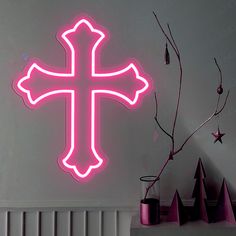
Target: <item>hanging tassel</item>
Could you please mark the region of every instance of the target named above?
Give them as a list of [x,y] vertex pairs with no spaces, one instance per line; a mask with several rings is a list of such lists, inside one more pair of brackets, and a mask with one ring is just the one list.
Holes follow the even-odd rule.
[[168,46],[166,42],[165,55],[165,63],[166,65],[170,64],[170,55],[168,50]]
[[217,92],[220,96],[223,92],[223,89],[222,84],[220,84],[217,89]]

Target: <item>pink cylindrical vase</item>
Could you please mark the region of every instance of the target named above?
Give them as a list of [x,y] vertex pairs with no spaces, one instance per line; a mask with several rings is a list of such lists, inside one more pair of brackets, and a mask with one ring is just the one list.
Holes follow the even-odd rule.
[[159,179],[151,188],[147,195],[146,193],[147,187],[151,185],[156,178],[156,176],[143,176],[140,178],[141,184],[142,194],[142,198],[140,202],[140,220],[141,224],[146,225],[152,225],[159,224],[160,222],[160,203],[159,184]]

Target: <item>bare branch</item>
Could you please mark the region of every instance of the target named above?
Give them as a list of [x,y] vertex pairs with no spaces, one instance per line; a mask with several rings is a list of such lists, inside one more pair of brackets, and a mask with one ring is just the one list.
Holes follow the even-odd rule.
[[174,138],[176,125],[178,114],[180,102],[181,93],[182,89],[182,77],[183,73],[182,66],[180,58],[180,54],[178,58],[180,73],[179,78],[179,82],[178,95],[176,108],[174,120],[172,130],[172,135]]
[[153,10],[153,14],[159,26],[159,27],[169,43],[177,55],[178,53],[178,52],[174,45],[174,44],[171,40],[170,38],[165,31],[160,22],[155,12]]
[[219,71],[220,75],[220,85],[222,85],[222,73],[221,68],[220,68],[216,59],[215,57],[214,60],[214,61]]
[[155,105],[156,109],[154,118],[156,122],[159,127],[166,135],[170,137],[171,140],[174,138],[163,128],[158,120],[157,116],[158,110],[158,106],[156,92],[154,93],[155,99]]
[[217,110],[215,115],[217,115],[221,113],[225,107],[229,96],[230,90],[228,90],[224,103],[222,107],[218,112]]
[[167,24],[168,30],[172,40],[177,52],[179,52],[176,54],[180,55],[180,53],[177,45],[173,36],[172,32],[170,28],[170,26],[171,25]]
[[176,125],[178,114],[179,107],[180,103],[181,92],[182,88],[182,78],[183,72],[182,65],[180,57],[180,54],[177,45],[175,41],[170,27],[168,23],[167,27],[168,25],[168,29],[170,36],[170,37],[168,36],[160,22],[157,16],[153,10],[153,13],[158,24],[162,32],[165,36],[168,41],[173,49],[177,57],[179,66],[180,73],[179,80],[179,84],[177,102],[176,109],[173,123],[171,135],[172,137],[172,149],[176,148],[175,147],[175,142],[174,138],[175,134]]
[[167,159],[166,160],[160,171],[158,175],[152,183],[147,187],[146,192],[144,198],[145,200],[147,197],[147,195],[149,191],[152,187],[159,179],[162,173],[170,160],[169,158]]
[[[178,93],[176,109],[173,123],[172,130],[172,134],[171,134],[174,139],[175,133],[176,125],[178,114],[179,109],[180,101],[182,86],[182,80],[183,72],[181,60],[180,55],[180,51],[179,53],[178,47],[173,36],[172,31],[169,24],[167,24],[169,33],[173,42],[173,43],[175,46],[176,51],[175,51],[178,61],[180,73],[179,78],[179,84]],[[174,150],[175,139],[173,142],[173,147],[172,147]]]
[[[185,145],[194,134],[198,131],[213,118],[222,112],[227,102],[227,101],[229,94],[229,90],[228,92],[223,105],[221,109],[219,111],[215,110],[212,114],[212,115],[207,118],[209,119],[207,119],[189,135],[183,143],[178,150],[175,151],[173,155],[175,155],[182,150]],[[217,107],[218,109],[218,105],[220,96],[219,94],[217,103]]]
[[173,155],[175,155],[182,150],[185,145],[195,133],[199,130],[206,124],[215,116],[215,112],[213,113],[212,114],[212,115],[206,120],[190,134],[183,143],[178,150],[175,151]]
[[215,114],[216,113],[219,107],[220,99],[221,95],[218,95],[217,102],[215,110]]

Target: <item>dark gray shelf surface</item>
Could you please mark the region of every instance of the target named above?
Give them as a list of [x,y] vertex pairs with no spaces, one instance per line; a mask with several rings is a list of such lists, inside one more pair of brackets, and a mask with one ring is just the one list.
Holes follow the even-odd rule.
[[202,221],[188,222],[182,226],[178,226],[178,225],[174,223],[170,223],[166,222],[162,219],[163,220],[159,225],[151,226],[145,226],[140,224],[139,217],[138,215],[132,217],[130,235],[133,236],[189,236],[212,236],[210,235],[219,236],[236,236],[236,225],[230,224],[227,222],[221,222],[208,224]]

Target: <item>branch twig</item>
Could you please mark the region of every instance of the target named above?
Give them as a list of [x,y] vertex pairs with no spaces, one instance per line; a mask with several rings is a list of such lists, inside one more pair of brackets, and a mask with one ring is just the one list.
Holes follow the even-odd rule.
[[158,120],[157,116],[158,110],[158,106],[156,92],[154,93],[155,103],[155,108],[156,106],[155,114],[154,118],[157,124],[162,131],[169,137],[170,137],[171,141],[173,138],[162,126]]
[[[180,147],[181,148],[179,148],[172,154],[175,155],[182,150],[185,145],[194,134],[198,131],[205,125],[214,117],[216,116],[221,112],[222,112],[225,106],[229,95],[229,91],[228,91],[226,96],[225,101],[222,107],[219,111],[217,111],[218,107],[218,105],[217,105],[217,109],[213,112],[211,116],[210,116],[202,123],[188,136]],[[220,98],[220,95],[217,97]],[[218,103],[219,99],[218,99],[217,103]]]
[[170,27],[168,23],[167,25],[170,36],[166,33],[159,20],[157,16],[153,10],[153,12],[154,16],[157,22],[157,23],[161,30],[164,35],[174,51],[176,55],[177,56],[180,73],[179,80],[179,84],[178,93],[177,102],[174,119],[171,133],[172,147],[173,150],[175,147],[175,141],[174,137],[175,135],[176,125],[178,114],[179,109],[180,101],[182,86],[182,78],[183,72],[181,60],[180,53],[178,49],[178,47],[175,41]]
[[220,83],[218,84],[222,85],[222,81],[223,77],[222,79],[222,73],[221,68],[220,68],[216,59],[215,57],[214,60],[214,61],[219,71],[220,77]]

